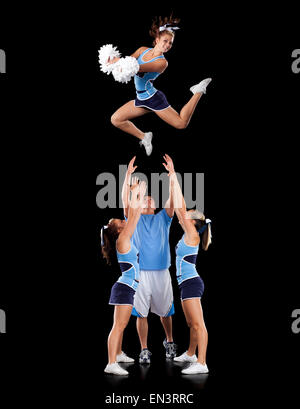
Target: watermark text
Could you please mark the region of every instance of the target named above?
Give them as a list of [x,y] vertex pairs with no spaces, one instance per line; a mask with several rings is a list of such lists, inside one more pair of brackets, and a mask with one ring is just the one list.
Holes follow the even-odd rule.
[[6,54],[4,50],[2,49],[0,49],[0,73],[6,73]]
[[292,53],[292,58],[294,59],[292,63],[291,68],[293,73],[298,74],[300,71],[300,49],[294,49]]
[[[96,179],[96,186],[100,187],[96,196],[96,204],[100,209],[111,208],[123,208],[122,197],[122,188],[127,170],[127,165],[119,165],[119,173],[117,178],[114,174],[108,172],[104,172],[98,175]],[[187,208],[193,208],[195,207],[200,211],[204,212],[204,173],[184,173],[182,176],[180,173],[176,173],[178,181],[185,199]],[[167,173],[151,173],[150,180],[148,180],[147,176],[140,172],[135,172],[134,176],[138,177],[140,181],[145,181],[147,185],[148,191],[151,190],[151,196],[154,200],[157,207],[164,207],[165,204],[169,197],[169,178]]]
[[291,327],[293,333],[295,334],[299,334],[300,332],[300,309],[294,309],[291,316],[293,318],[295,318],[295,320],[293,320]]
[[6,315],[4,310],[0,309],[0,334],[6,333]]

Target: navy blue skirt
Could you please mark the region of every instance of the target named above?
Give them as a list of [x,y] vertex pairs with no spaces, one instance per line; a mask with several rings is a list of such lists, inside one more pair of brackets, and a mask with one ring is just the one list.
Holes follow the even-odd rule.
[[148,99],[143,100],[139,100],[137,97],[135,100],[135,107],[143,107],[153,111],[160,111],[165,109],[169,107],[170,105],[168,102],[164,93],[158,90],[153,96]]
[[201,298],[204,292],[204,283],[200,276],[194,278],[188,279],[184,281],[179,285],[181,300],[189,299],[194,298]]
[[133,307],[134,300],[135,290],[127,285],[119,282],[116,282],[113,286],[111,290],[111,292],[109,302],[110,305],[132,305]]

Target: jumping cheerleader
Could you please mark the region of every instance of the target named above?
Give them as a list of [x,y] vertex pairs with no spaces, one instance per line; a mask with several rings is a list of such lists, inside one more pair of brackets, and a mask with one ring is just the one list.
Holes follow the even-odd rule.
[[118,362],[133,362],[134,360],[126,355],[122,350],[122,344],[123,334],[130,318],[134,300],[134,296],[139,282],[139,275],[138,252],[136,248],[130,240],[134,232],[140,216],[146,190],[146,186],[145,182],[138,183],[135,177],[132,182],[131,191],[131,199],[129,203],[129,207],[128,220],[111,219],[108,224],[101,229],[101,236],[102,254],[110,264],[111,253],[116,250],[118,260],[122,274],[112,288],[110,297],[109,304],[115,306],[114,311],[114,323],[108,338],[108,352],[109,362],[105,368],[104,372],[116,375],[126,375],[129,373],[119,366]]
[[[164,158],[166,162],[165,167],[169,172],[170,182],[170,190],[173,202],[174,208],[180,224],[184,231],[184,235],[178,243],[176,247],[176,275],[181,295],[181,301],[187,324],[190,329],[190,341],[188,350],[180,356],[174,358],[174,361],[183,362],[189,362],[190,366],[182,370],[182,374],[189,374],[208,373],[208,369],[206,363],[206,355],[208,336],[204,321],[201,300],[204,290],[204,284],[196,269],[196,261],[200,243],[202,240],[202,249],[207,250],[211,242],[211,235],[210,220],[205,218],[203,214],[196,210],[187,211],[185,202],[173,165],[172,159],[166,154]],[[198,357],[194,354],[198,345]]]
[[[190,90],[194,94],[178,114],[169,104],[164,93],[158,90],[154,87],[153,82],[167,68],[168,63],[164,56],[172,47],[175,35],[175,30],[180,29],[175,25],[179,23],[179,19],[175,19],[171,16],[163,19],[160,17],[153,22],[149,33],[154,39],[153,48],[141,47],[135,51],[132,55],[138,62],[140,66],[139,71],[134,77],[134,81],[136,90],[136,99],[130,101],[121,107],[112,115],[111,120],[113,125],[130,134],[140,139],[140,144],[144,146],[148,157],[152,151],[152,132],[145,133],[136,127],[131,121],[131,119],[141,116],[153,110],[159,117],[170,125],[178,129],[182,129],[186,128],[202,95],[206,93],[206,88],[212,78],[205,79],[198,84],[191,87]],[[118,62],[118,57],[108,62],[113,63]]]

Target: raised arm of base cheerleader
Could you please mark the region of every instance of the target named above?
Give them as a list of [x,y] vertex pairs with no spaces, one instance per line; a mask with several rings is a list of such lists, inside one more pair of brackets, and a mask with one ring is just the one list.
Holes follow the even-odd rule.
[[120,234],[117,240],[116,245],[117,250],[121,253],[125,253],[129,251],[131,247],[130,240],[134,232],[139,219],[141,213],[145,195],[146,191],[146,183],[143,181],[139,182],[138,178],[134,177],[131,182],[130,191],[131,197],[128,202],[128,219],[126,224],[124,228]]
[[164,158],[167,163],[163,165],[169,172],[169,186],[171,202],[173,203],[174,209],[177,216],[180,224],[185,232],[185,240],[186,244],[194,246],[199,244],[200,240],[199,234],[191,217],[190,212],[187,212],[185,200],[179,183],[177,177],[174,167],[169,166],[172,160],[169,155],[165,154]]
[[130,186],[130,182],[131,176],[134,172],[137,167],[134,164],[136,157],[137,156],[134,156],[129,163],[123,184],[122,191],[122,200],[124,212],[124,216],[128,218],[128,206],[129,200]]
[[[174,215],[174,204],[173,195],[171,194],[170,185],[169,183],[169,197],[164,207],[169,217],[172,218]],[[163,157],[166,162],[167,163],[163,163],[164,167],[168,170],[169,174],[168,175],[169,177],[171,173],[175,173],[174,166],[173,162],[169,155],[165,154]]]

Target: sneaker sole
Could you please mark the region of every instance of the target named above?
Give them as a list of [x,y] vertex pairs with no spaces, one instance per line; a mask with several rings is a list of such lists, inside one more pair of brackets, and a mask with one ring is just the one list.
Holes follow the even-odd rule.
[[130,360],[126,361],[124,360],[118,361],[118,360],[115,362],[120,363],[132,363],[136,362],[134,360]]
[[105,373],[108,374],[120,376],[125,376],[129,374],[130,373],[124,373],[122,374],[113,372],[109,372],[104,370]]
[[175,355],[174,361],[177,362],[186,362],[190,364],[194,364],[196,362],[198,361],[190,361],[183,359],[175,359],[176,357]]

